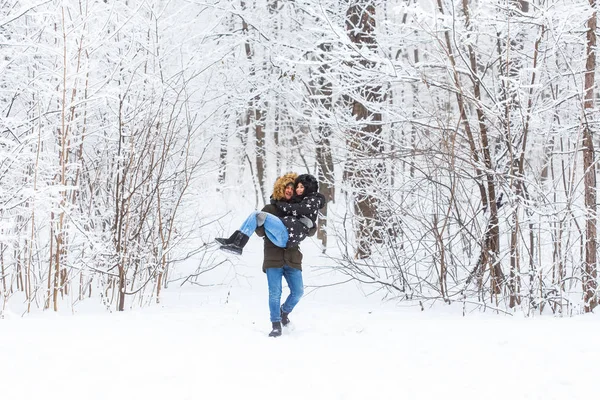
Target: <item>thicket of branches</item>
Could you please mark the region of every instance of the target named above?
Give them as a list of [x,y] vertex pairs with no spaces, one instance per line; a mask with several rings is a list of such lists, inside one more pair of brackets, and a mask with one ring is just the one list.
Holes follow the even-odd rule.
[[[389,291],[391,297],[416,301],[442,300],[511,311],[569,313],[592,310],[597,304],[596,160],[596,1],[355,0],[155,1],[100,2],[80,0],[42,2],[7,0],[0,3],[1,92],[0,197],[0,300],[24,299],[29,307],[56,308],[61,295],[80,299],[98,290],[106,304],[122,310],[128,297],[144,302],[159,298],[169,268],[193,231],[186,202],[200,175],[219,183],[215,189],[224,191],[250,180],[256,188],[253,201],[261,207],[277,174],[291,170],[316,174],[331,205],[321,216],[319,238],[343,273]],[[341,251],[332,248],[332,235]]]
[[162,2],[101,2],[80,0],[56,2],[5,1],[1,3],[3,19],[0,23],[2,41],[1,92],[2,127],[0,153],[0,297],[4,308],[8,302],[26,302],[28,312],[33,308],[57,310],[63,298],[71,305],[95,293],[109,308],[124,310],[127,297],[143,304],[159,297],[171,260],[178,258],[178,247],[190,231],[183,208],[185,197],[198,169],[205,164],[203,149],[209,141],[197,119],[203,116],[192,108],[195,98],[194,74],[199,74],[200,63],[189,69],[184,65],[189,59],[169,28],[178,12],[167,13]]
[[[597,305],[595,160],[593,134],[597,129],[595,111],[595,4],[587,3],[505,1],[491,2],[404,2],[386,19],[390,4],[369,2],[379,11],[380,30],[373,33],[377,38],[377,53],[360,53],[371,60],[370,73],[377,73],[384,99],[368,102],[373,115],[382,110],[382,130],[371,138],[381,152],[381,167],[369,167],[373,174],[368,188],[359,187],[358,192],[374,196],[377,212],[372,216],[371,242],[367,240],[368,257],[363,257],[360,236],[370,237],[358,231],[356,254],[346,253],[342,263],[350,276],[388,288],[393,296],[407,299],[457,301],[507,310],[519,308],[528,313],[548,307],[554,313],[568,313],[592,310]],[[351,185],[350,200],[356,202],[357,185]]]

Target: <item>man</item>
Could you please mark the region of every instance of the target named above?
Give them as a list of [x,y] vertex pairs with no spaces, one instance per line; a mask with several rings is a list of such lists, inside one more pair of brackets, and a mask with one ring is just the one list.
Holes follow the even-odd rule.
[[[264,252],[263,271],[267,276],[269,292],[269,299],[270,319],[272,323],[272,330],[268,336],[273,337],[282,336],[282,325],[287,326],[290,322],[288,316],[297,304],[304,293],[302,274],[302,254],[298,246],[291,248],[281,248],[272,243],[265,234],[264,226],[260,226],[255,229],[256,234],[264,238]],[[276,180],[271,198],[274,201],[290,201],[294,194],[294,184],[298,175],[294,173],[287,173]],[[267,204],[261,211],[269,213],[281,218],[285,215],[273,204]],[[290,293],[283,304],[281,304],[282,286],[282,277],[287,281]],[[308,236],[312,236],[317,232],[314,225],[309,231]]]

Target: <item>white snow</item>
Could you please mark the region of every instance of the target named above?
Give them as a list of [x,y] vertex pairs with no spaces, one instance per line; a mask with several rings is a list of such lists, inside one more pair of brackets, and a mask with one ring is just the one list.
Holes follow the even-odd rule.
[[262,258],[262,241],[253,237],[242,258],[231,257],[232,262],[204,278],[203,284],[215,286],[170,285],[160,305],[118,313],[83,308],[75,314],[46,312],[24,316],[7,313],[7,318],[0,321],[0,392],[6,400],[135,399],[147,400],[160,399],[287,399],[588,399],[597,398],[600,387],[598,376],[600,320],[595,314],[570,318],[511,316],[474,312],[462,317],[461,307],[438,304],[423,311],[367,296],[353,283],[312,290],[315,284],[344,279],[313,267],[325,263],[310,238],[304,245],[306,295],[291,315],[292,325],[281,338],[269,338],[270,324],[268,315],[266,278],[260,269]]

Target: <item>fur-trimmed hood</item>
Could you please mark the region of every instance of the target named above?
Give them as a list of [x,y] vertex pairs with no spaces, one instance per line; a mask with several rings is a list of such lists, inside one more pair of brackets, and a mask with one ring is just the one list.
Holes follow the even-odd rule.
[[286,186],[290,184],[294,185],[295,181],[298,176],[296,173],[290,172],[276,179],[273,189],[273,192],[271,198],[276,201],[285,201],[285,190]]

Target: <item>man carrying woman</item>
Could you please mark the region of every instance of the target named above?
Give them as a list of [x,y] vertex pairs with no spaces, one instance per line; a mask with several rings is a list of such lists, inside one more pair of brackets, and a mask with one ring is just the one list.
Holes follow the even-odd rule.
[[[278,178],[275,182],[270,204],[266,205],[260,212],[252,212],[239,229],[229,238],[216,238],[222,250],[240,255],[249,238],[254,232],[264,238],[264,258],[262,270],[266,273],[268,282],[270,319],[272,323],[271,337],[282,336],[282,326],[286,326],[291,322],[288,317],[303,295],[302,264],[303,257],[298,245],[306,236],[313,236],[316,231],[316,221],[319,209],[325,205],[325,197],[318,192],[318,182],[314,176],[306,174],[298,176],[294,173],[289,173]],[[286,280],[291,292],[283,304],[281,304],[282,278]]]
[[314,176],[308,174],[298,175],[294,182],[295,193],[289,201],[282,201],[271,197],[271,204],[276,206],[281,217],[262,211],[254,211],[245,220],[239,230],[235,231],[229,238],[218,238],[214,239],[221,245],[220,249],[234,254],[241,255],[244,247],[258,226],[263,226],[267,237],[277,246],[283,248],[289,248],[296,247],[306,237],[309,230],[316,225],[318,210],[324,207],[326,203],[325,197],[318,192],[318,182]]

